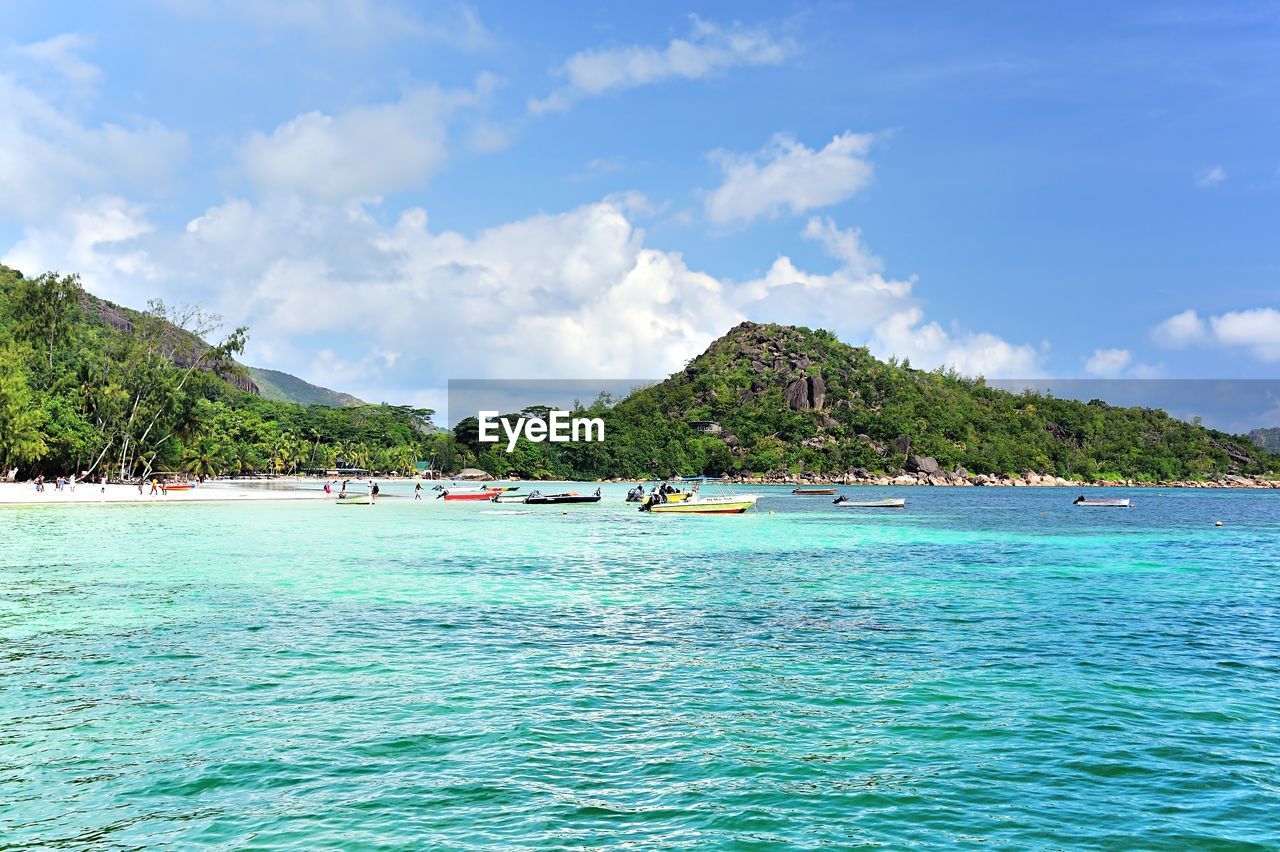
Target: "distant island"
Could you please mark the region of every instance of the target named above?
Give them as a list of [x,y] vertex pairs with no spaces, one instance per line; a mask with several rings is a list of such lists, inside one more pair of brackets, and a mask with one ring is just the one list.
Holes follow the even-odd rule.
[[591,409],[607,421],[608,453],[596,445],[528,445],[511,455],[475,441],[475,421],[460,422],[454,431],[471,464],[497,474],[635,478],[698,474],[789,480],[959,484],[1090,482],[1171,483],[1221,481],[1244,484],[1280,470],[1280,459],[1247,440],[1170,417],[1164,410],[1116,407],[1097,399],[1087,403],[1031,393],[1013,394],[946,370],[916,370],[906,362],[877,360],[864,348],[849,346],[824,330],[748,322],[735,327],[679,372],[660,383],[637,391],[615,405],[597,404]]
[[924,371],[843,343],[824,330],[743,322],[670,378],[616,401],[603,396],[580,410],[606,420],[605,443],[518,443],[513,452],[478,441],[476,419],[463,420],[450,432],[434,427],[431,409],[370,404],[280,372],[245,367],[237,362],[248,332],[238,328],[211,344],[214,323],[199,310],[152,304],[146,312],[117,306],[86,293],[75,277],[47,274],[32,278],[0,266],[0,467],[24,476],[73,472],[127,481],[162,470],[208,476],[354,468],[385,474],[414,472],[416,462],[447,473],[474,466],[495,476],[534,479],[642,479],[705,475],[755,479],[946,484],[1102,482],[1254,484],[1280,472],[1280,457],[1256,442],[1177,420],[1162,411],[1005,392],[947,370]]

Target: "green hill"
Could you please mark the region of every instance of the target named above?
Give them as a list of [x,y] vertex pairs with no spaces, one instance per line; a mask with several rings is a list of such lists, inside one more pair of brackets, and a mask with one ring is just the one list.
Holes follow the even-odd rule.
[[529,445],[512,455],[463,440],[476,453],[476,465],[491,472],[532,474],[540,468],[559,475],[632,477],[709,474],[800,474],[843,475],[850,472],[923,472],[1018,475],[1027,471],[1079,480],[1114,479],[1165,481],[1258,475],[1280,469],[1280,459],[1243,438],[1192,425],[1154,409],[1114,407],[1096,399],[1088,403],[1032,394],[1012,394],[950,372],[913,370],[907,363],[877,361],[866,349],[845,345],[828,332],[769,324],[744,323],[729,331],[681,371],[656,385],[637,391],[613,407],[595,406],[606,421],[607,451],[594,444]]
[[[357,397],[312,384],[290,374],[264,368],[246,366],[233,362],[221,373],[223,378],[242,390],[259,395],[267,399],[304,405],[323,405],[335,407],[356,406],[366,404]],[[118,305],[82,290],[80,294],[82,315],[87,321],[110,327],[122,333],[132,333],[139,324],[148,320],[145,312]],[[173,339],[175,352],[189,350],[199,342],[199,336],[171,324],[167,332]]]
[[302,469],[353,466],[379,471],[409,471],[418,459],[450,457],[430,425],[431,411],[403,406],[367,405],[277,372],[269,377],[297,384],[284,392],[322,392],[355,405],[339,407],[317,404],[302,405],[269,399],[234,357],[242,351],[247,330],[238,328],[215,343],[206,342],[217,323],[196,308],[171,309],[155,301],[146,312],[125,308],[85,293],[74,276],[47,274],[32,278],[0,265],[0,469],[17,468],[19,476],[78,472],[128,481],[153,470],[184,471],[200,475],[295,472]]
[[363,401],[352,395],[311,384],[291,374],[259,367],[246,367],[248,374],[256,385],[261,396],[268,399],[305,405],[322,405],[334,407],[346,407],[364,405]]

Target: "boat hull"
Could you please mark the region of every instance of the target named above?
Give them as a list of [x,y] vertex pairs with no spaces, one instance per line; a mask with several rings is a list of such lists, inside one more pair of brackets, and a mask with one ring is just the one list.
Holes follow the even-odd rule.
[[689,515],[694,514],[741,514],[754,506],[759,497],[753,496],[722,498],[715,497],[711,498],[685,500],[678,503],[667,503],[654,505],[647,510],[655,514]]
[[366,495],[362,496],[351,496],[335,499],[335,505],[349,506],[372,505],[374,502],[371,496]]
[[522,502],[528,505],[554,505],[595,503],[601,500],[600,495],[563,495],[561,496],[533,497],[526,497]]
[[1073,505],[1084,507],[1113,508],[1130,508],[1131,504],[1130,499],[1101,499],[1099,500],[1088,500],[1075,502]]
[[445,492],[441,497],[447,501],[492,501],[498,492],[489,492],[461,492],[457,493]]
[[833,506],[840,508],[854,508],[875,509],[898,508],[905,508],[906,500],[901,498],[888,498],[890,499],[868,501],[862,500],[851,500],[837,501],[833,502]]
[[836,494],[836,489],[832,488],[830,489],[793,489],[792,494],[798,496],[830,496]]

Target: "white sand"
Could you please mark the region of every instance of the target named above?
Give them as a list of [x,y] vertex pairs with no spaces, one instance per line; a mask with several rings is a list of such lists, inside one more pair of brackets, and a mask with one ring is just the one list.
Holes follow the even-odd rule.
[[0,505],[57,505],[113,503],[182,503],[239,500],[272,500],[325,499],[320,483],[294,488],[239,482],[209,482],[187,491],[172,491],[165,495],[149,496],[150,486],[146,485],[140,496],[136,485],[113,484],[77,483],[74,493],[67,485],[59,492],[53,482],[46,482],[44,492],[36,492],[34,482],[0,483]]

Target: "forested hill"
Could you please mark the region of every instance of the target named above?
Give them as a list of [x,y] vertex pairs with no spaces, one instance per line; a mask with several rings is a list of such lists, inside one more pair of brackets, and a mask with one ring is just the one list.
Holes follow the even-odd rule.
[[171,309],[155,302],[147,312],[123,308],[85,294],[76,277],[47,274],[32,278],[0,266],[0,468],[23,476],[77,473],[128,481],[155,471],[184,471],[199,475],[279,473],[347,465],[381,471],[410,471],[417,460],[437,456],[442,438],[432,429],[429,410],[400,406],[358,404],[341,408],[280,402],[260,396],[258,386],[233,359],[243,348],[247,330],[237,328],[215,342],[207,341],[217,324],[197,308]]
[[828,332],[780,325],[745,323],[730,330],[680,372],[613,405],[604,399],[586,410],[606,420],[605,444],[520,444],[513,455],[475,441],[475,421],[463,421],[454,431],[466,460],[492,473],[531,476],[642,478],[705,474],[858,476],[923,472],[954,481],[978,474],[1018,476],[1028,471],[1076,480],[1214,480],[1228,475],[1254,476],[1280,470],[1280,459],[1243,438],[1191,425],[1154,409],[1118,408],[1096,400],[1089,403],[1001,391],[953,373],[915,370],[905,363],[879,361],[865,349],[845,345]]
[[1030,394],[1012,394],[951,372],[915,370],[906,363],[880,362],[865,349],[845,345],[828,332],[779,325],[743,323],[718,340],[680,372],[664,382],[637,392],[618,406],[632,422],[653,419],[698,422],[728,447],[732,468],[751,471],[804,470],[831,473],[858,468],[884,470],[911,465],[911,457],[933,458],[947,471],[958,465],[973,473],[1005,474],[1032,471],[1077,479],[1114,478],[1161,480],[1216,478],[1228,474],[1255,475],[1280,468],[1280,460],[1245,439],[1182,422],[1157,409],[1114,407],[1097,400],[1086,403]]
[[247,367],[247,373],[257,387],[260,395],[268,399],[305,405],[322,405],[334,407],[358,406],[366,403],[355,396],[312,384],[290,374],[265,368]]
[[[314,404],[338,407],[364,405],[363,401],[354,396],[312,384],[298,377],[276,370],[234,364],[232,369],[224,372],[223,378],[246,392],[257,394],[271,400],[309,405]],[[81,290],[82,314],[86,321],[104,324],[124,333],[131,333],[137,325],[145,319],[144,312],[121,306]],[[183,341],[183,348],[189,348],[193,343],[191,332],[175,327],[168,332],[177,340]],[[21,275],[13,270],[8,270],[10,277]],[[0,268],[0,276],[4,276],[6,268]]]

